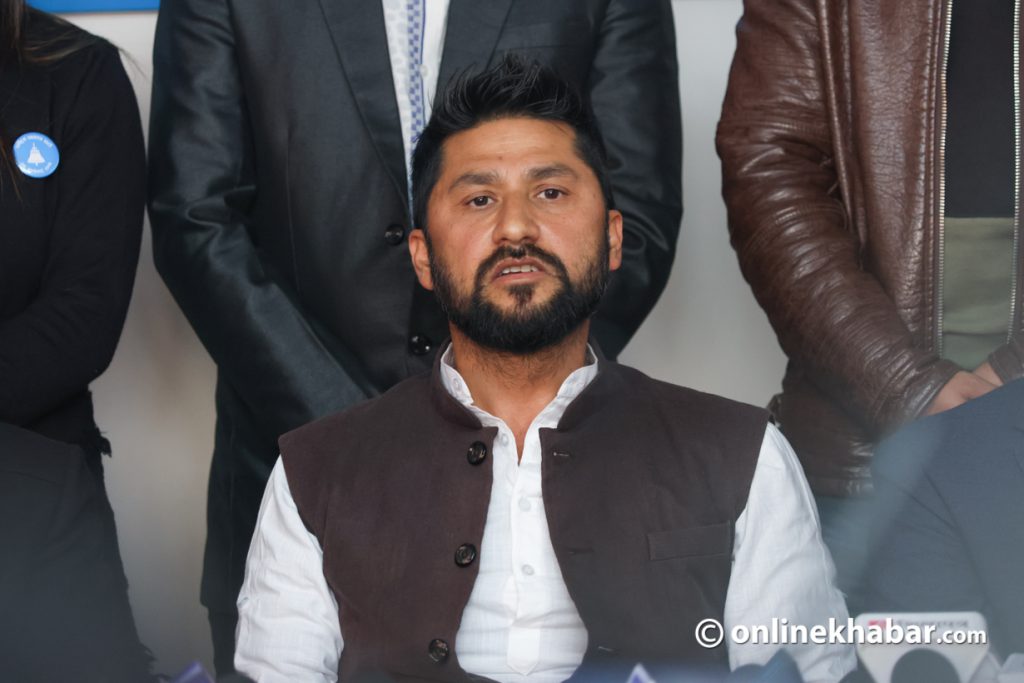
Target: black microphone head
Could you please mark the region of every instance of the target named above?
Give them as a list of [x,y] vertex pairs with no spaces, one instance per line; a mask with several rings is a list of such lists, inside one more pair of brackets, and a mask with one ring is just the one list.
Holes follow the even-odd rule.
[[762,683],[805,683],[798,666],[792,656],[784,650],[779,650],[765,666],[765,670],[762,674],[758,681]]
[[841,679],[840,683],[875,683],[874,679],[863,668],[859,667],[849,673]]
[[942,655],[934,651],[923,649],[915,649],[905,654],[897,661],[891,676],[890,683],[961,683],[958,673],[949,660]]
[[803,683],[803,679],[795,662],[791,656],[783,650],[779,650],[764,666],[746,665],[735,670],[726,678],[726,683]]
[[756,683],[761,673],[763,667],[756,665],[745,665],[734,670],[726,679],[726,683]]

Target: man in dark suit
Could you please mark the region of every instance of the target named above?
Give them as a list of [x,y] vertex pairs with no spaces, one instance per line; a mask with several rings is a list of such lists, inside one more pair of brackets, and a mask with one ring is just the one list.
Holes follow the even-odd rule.
[[202,601],[210,610],[218,672],[230,670],[236,598],[264,484],[277,455],[277,435],[381,392],[407,376],[428,369],[436,347],[447,335],[446,320],[428,292],[417,287],[405,244],[411,228],[406,158],[430,105],[429,88],[468,68],[482,68],[510,50],[553,66],[587,91],[606,140],[616,207],[624,214],[625,258],[593,327],[607,355],[617,356],[653,305],[668,279],[681,213],[680,182],[681,132],[673,25],[669,0],[512,0],[429,2],[326,0],[228,2],[224,0],[167,0],[162,6],[156,35],[154,91],[150,132],[152,221],[156,264],[218,367],[216,444],[211,472]]
[[1018,380],[955,409],[916,422],[881,444],[872,470],[876,480],[875,521],[880,530],[872,561],[866,567],[866,607],[871,611],[980,611],[988,621],[990,642],[1003,655],[1024,651],[1024,434],[1024,380]]

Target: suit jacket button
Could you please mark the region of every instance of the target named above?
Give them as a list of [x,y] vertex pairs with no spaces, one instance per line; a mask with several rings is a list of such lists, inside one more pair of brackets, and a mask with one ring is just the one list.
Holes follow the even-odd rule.
[[445,640],[439,639],[435,639],[430,642],[428,649],[429,656],[432,661],[439,664],[442,663],[448,659],[450,652],[449,644]]
[[433,344],[431,339],[425,335],[415,334],[409,339],[409,348],[412,354],[419,356],[429,353],[433,348]]
[[455,562],[458,567],[466,567],[472,564],[475,560],[477,556],[477,550],[475,546],[467,543],[459,546],[455,553]]
[[389,245],[396,246],[403,242],[405,235],[405,230],[403,226],[399,224],[390,224],[384,232],[384,239]]
[[488,451],[487,446],[482,442],[476,440],[469,448],[467,454],[467,460],[472,465],[480,465],[486,458]]

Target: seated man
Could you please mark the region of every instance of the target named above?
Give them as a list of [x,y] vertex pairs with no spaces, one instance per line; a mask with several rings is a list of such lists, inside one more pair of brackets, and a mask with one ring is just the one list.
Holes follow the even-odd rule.
[[1024,419],[1024,380],[1017,380],[953,410],[914,423],[880,445],[873,468],[876,486],[877,527],[883,530],[866,576],[866,607],[872,611],[980,611],[987,619],[990,643],[1001,656],[1024,651],[1024,491]]
[[[440,349],[432,372],[403,382],[379,398],[287,434],[263,501],[240,596],[236,667],[259,681],[331,681],[379,672],[395,680],[467,681],[480,676],[498,681],[583,679],[596,671],[622,681],[641,660],[657,678],[658,664],[723,669],[768,661],[777,646],[701,648],[694,635],[699,622],[712,617],[726,624],[768,624],[773,616],[808,626],[846,617],[805,479],[791,449],[760,409],[656,381],[606,359],[588,339],[589,320],[622,256],[622,215],[613,209],[598,130],[581,98],[552,72],[510,58],[484,73],[459,79],[444,91],[415,150],[413,174],[415,230],[409,238],[413,264],[421,285],[434,291],[449,318],[451,342]],[[852,648],[808,646],[791,650],[808,681],[836,681],[855,665]]]

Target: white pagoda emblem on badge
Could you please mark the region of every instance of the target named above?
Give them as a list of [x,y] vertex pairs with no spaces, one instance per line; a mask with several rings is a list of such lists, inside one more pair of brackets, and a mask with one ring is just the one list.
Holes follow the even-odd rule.
[[21,172],[30,178],[46,178],[54,173],[60,162],[60,153],[54,141],[44,134],[35,132],[30,132],[24,134],[15,141],[13,148],[14,161]]
[[38,148],[35,143],[33,143],[27,160],[27,164],[34,165],[41,165],[46,163],[46,160]]

